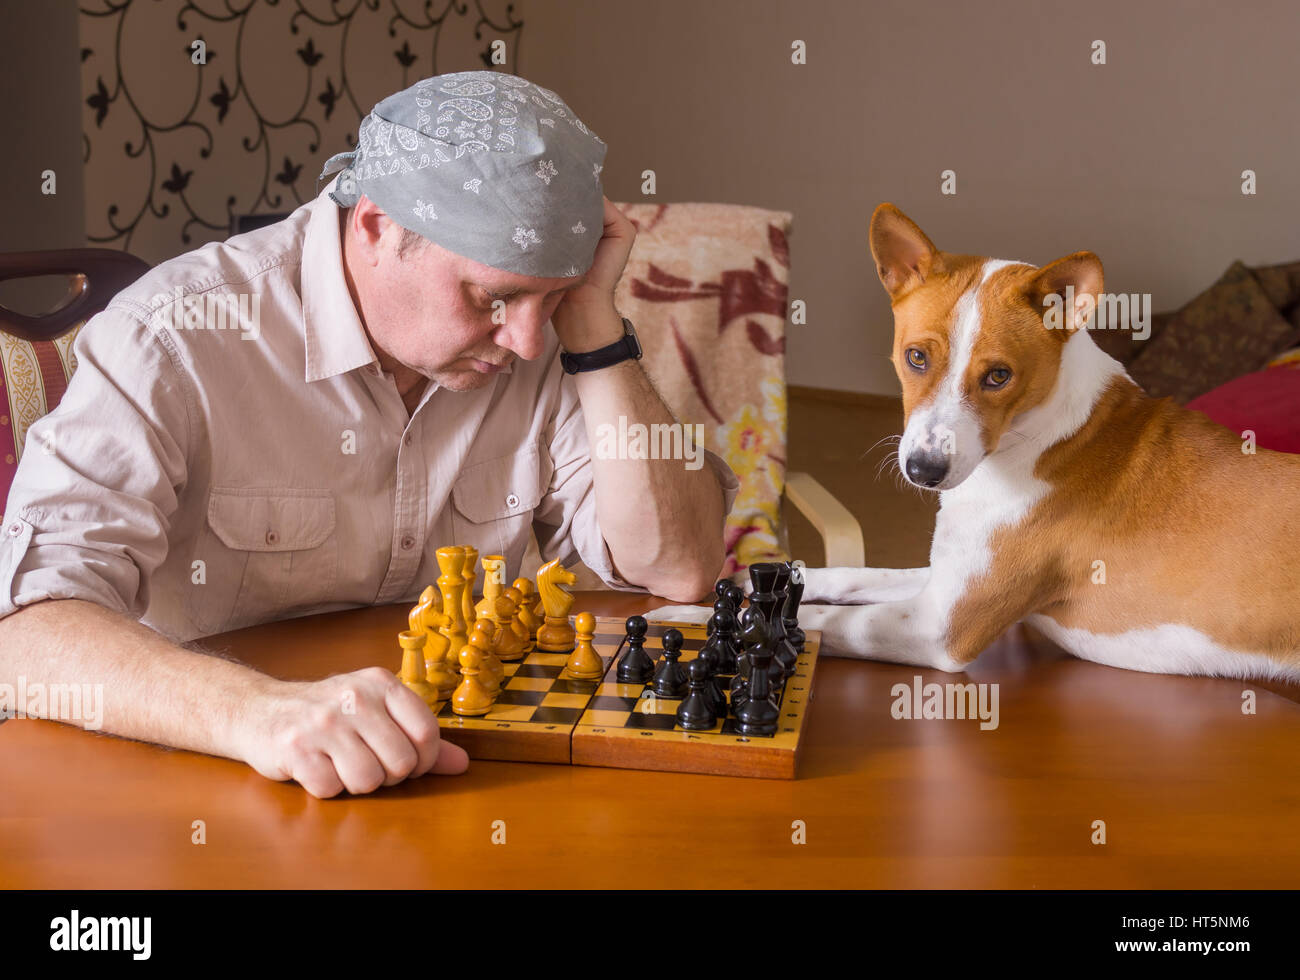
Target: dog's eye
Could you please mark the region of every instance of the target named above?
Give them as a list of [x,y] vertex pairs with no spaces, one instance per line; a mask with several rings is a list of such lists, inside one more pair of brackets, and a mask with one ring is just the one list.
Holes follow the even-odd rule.
[[906,353],[907,360],[910,366],[918,370],[923,370],[926,366],[926,356],[924,352],[917,348],[909,348]]
[[996,368],[988,372],[983,381],[983,387],[990,389],[997,389],[1002,387],[1011,379],[1011,371],[1006,368]]

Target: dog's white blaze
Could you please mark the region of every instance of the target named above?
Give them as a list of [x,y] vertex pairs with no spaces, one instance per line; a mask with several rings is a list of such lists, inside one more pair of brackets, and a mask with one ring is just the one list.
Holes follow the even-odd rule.
[[905,473],[907,457],[917,450],[951,449],[949,473],[937,489],[944,490],[965,480],[984,456],[980,421],[966,394],[965,380],[981,328],[979,293],[992,274],[1008,265],[1027,264],[1006,260],[987,260],[983,265],[979,281],[960,297],[954,307],[946,372],[930,402],[912,413],[899,447],[900,463]]

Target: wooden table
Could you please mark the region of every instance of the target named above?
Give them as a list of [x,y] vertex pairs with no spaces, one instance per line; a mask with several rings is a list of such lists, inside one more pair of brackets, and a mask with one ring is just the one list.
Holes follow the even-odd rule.
[[[476,762],[460,777],[426,777],[364,797],[317,801],[295,785],[270,782],[240,763],[114,739],[51,723],[17,720],[0,725],[0,884],[7,888],[462,887],[1083,887],[1295,887],[1300,881],[1298,846],[1300,706],[1285,694],[1235,681],[1147,675],[1078,662],[1017,629],[984,654],[965,678],[898,666],[825,658],[819,666],[800,779],[779,781],[533,764]],[[405,624],[406,608],[392,605],[267,625],[218,637],[211,644],[280,677],[306,679],[377,663],[397,667],[396,632]],[[987,732],[972,720],[897,720],[891,716],[892,686],[924,681],[998,683],[1000,726]],[[642,596],[588,592],[574,608],[623,617],[658,604]],[[1257,690],[1257,714],[1241,712],[1243,688]],[[194,820],[206,821],[207,844],[190,843]],[[1107,844],[1091,844],[1096,820],[1105,821]],[[806,844],[791,843],[796,820],[806,826]],[[496,821],[505,821],[506,843],[491,842]]]

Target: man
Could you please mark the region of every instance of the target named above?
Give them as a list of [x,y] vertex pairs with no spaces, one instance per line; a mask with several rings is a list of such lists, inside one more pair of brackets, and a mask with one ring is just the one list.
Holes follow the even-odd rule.
[[430,78],[381,102],[360,126],[358,149],[327,162],[326,174],[343,169],[329,191],[276,225],[171,259],[126,290],[85,327],[76,344],[79,367],[59,408],[34,426],[8,501],[0,553],[0,682],[103,684],[102,727],[116,734],[243,760],[271,779],[294,779],[316,796],[367,792],[417,774],[460,772],[468,765],[463,750],[439,741],[436,721],[420,699],[379,666],[309,684],[284,682],[178,644],[198,636],[285,616],[413,599],[438,576],[435,548],[453,542],[504,555],[517,570],[532,528],[546,557],[581,558],[609,584],[691,601],[707,591],[723,562],[722,528],[737,482],[719,458],[692,470],[679,461],[590,458],[591,435],[600,424],[674,422],[638,363],[612,296],[635,236],[632,225],[603,197],[599,178],[605,147],[555,94],[510,75],[479,71]]

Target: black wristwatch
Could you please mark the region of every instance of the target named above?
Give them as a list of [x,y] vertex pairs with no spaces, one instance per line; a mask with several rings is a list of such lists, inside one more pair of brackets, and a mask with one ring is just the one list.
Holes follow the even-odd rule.
[[592,371],[615,365],[629,359],[641,359],[642,351],[633,326],[627,318],[623,316],[622,321],[625,332],[624,336],[612,344],[594,351],[576,354],[560,352],[560,360],[563,370],[569,374]]

